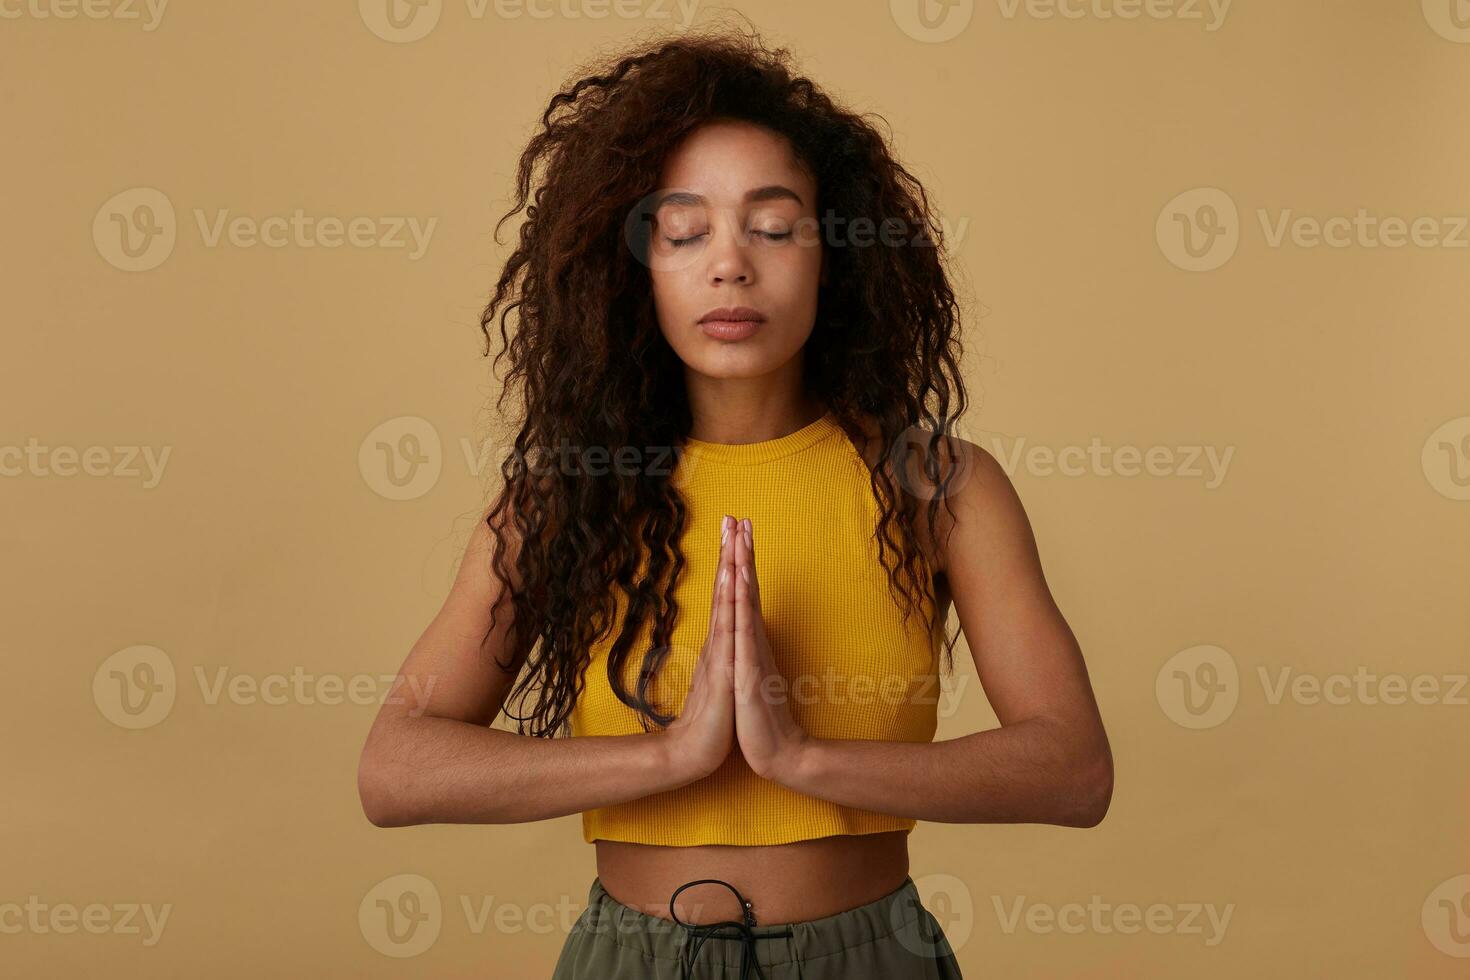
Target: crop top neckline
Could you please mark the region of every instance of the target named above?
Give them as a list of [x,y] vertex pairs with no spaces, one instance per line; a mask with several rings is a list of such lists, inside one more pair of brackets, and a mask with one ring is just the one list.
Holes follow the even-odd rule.
[[685,440],[685,450],[700,459],[714,462],[747,465],[772,461],[805,450],[844,430],[829,409],[816,420],[788,434],[768,440],[748,443],[718,443],[689,438]]

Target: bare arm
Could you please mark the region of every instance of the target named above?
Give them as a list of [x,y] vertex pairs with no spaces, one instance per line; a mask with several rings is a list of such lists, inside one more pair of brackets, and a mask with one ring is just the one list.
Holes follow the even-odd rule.
[[367,819],[381,827],[434,823],[514,823],[562,816],[671,789],[700,777],[661,733],[548,739],[525,736],[488,727],[500,713],[522,663],[501,671],[496,661],[506,661],[504,646],[513,611],[508,599],[497,614],[496,629],[486,640],[491,608],[505,588],[492,572],[493,535],[482,517],[470,541],[449,595],[400,668],[394,697],[381,707],[362,750],[358,771],[359,794]]
[[1008,476],[991,455],[972,443],[957,447],[971,455],[952,499],[956,517],[941,561],[977,671],[1002,727],[935,743],[807,738],[771,778],[803,793],[857,808],[939,822],[1034,822],[1081,827],[1096,826],[1108,810],[1113,786],[1112,756],[1079,646],[1045,582],[1032,530]]

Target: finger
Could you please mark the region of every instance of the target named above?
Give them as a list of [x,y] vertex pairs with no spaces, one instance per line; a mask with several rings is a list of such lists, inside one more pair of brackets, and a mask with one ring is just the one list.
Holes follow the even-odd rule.
[[756,675],[763,675],[776,671],[769,654],[769,646],[766,640],[763,614],[761,608],[760,586],[753,544],[753,521],[747,517],[740,524],[740,536],[745,568],[749,575],[746,585],[747,607],[750,622],[748,650],[744,651],[751,658],[746,662],[751,665]]
[[754,654],[754,613],[751,601],[752,592],[751,585],[752,580],[750,556],[743,521],[737,527],[737,532],[731,536],[735,538],[734,559],[737,570],[733,605],[734,619],[734,654],[737,663],[750,663]]
[[722,550],[721,567],[724,582],[718,591],[712,619],[714,624],[714,634],[711,639],[710,648],[718,652],[723,662],[727,664],[734,662],[734,601],[736,578],[734,560],[739,537],[734,521],[730,518],[730,531],[727,536],[725,546]]
[[759,629],[761,625],[760,614],[760,586],[757,572],[753,542],[753,521],[747,517],[744,521],[743,533],[750,577],[749,582],[749,587],[751,598],[751,607],[756,628]]
[[716,631],[721,592],[721,571],[726,567],[734,543],[730,540],[734,535],[726,529],[730,519],[728,515],[721,515],[719,554],[712,585],[711,612],[706,639],[706,643],[713,639]]

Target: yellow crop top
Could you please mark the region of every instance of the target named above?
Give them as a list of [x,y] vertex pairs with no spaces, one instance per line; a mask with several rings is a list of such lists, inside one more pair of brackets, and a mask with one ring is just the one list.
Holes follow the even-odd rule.
[[[680,608],[670,638],[672,648],[649,689],[655,707],[678,715],[708,626],[722,514],[751,518],[765,626],[777,665],[791,686],[788,703],[797,722],[812,737],[931,742],[937,727],[938,679],[935,672],[944,623],[925,629],[933,600],[925,595],[920,616],[912,615],[906,625],[881,563],[874,531],[879,510],[862,458],[831,413],[785,436],[756,443],[724,444],[689,440],[671,478],[690,508],[680,545],[687,563],[674,590]],[[693,783],[645,798],[583,812],[583,837],[664,845],[769,845],[827,836],[914,829],[915,820],[848,807],[807,796],[755,775],[736,744],[720,768]],[[572,736],[644,733],[637,713],[614,696],[607,675],[607,657],[621,626],[622,605],[619,601],[613,629],[595,642],[583,689],[570,715]],[[645,620],[642,636],[625,661],[624,690],[635,693],[638,668],[651,642],[652,624]]]

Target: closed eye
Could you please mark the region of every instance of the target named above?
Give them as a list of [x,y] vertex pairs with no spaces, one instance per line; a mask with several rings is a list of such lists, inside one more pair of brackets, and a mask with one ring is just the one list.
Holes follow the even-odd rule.
[[[665,238],[666,242],[675,248],[682,247],[704,237],[707,233],[680,238]],[[757,231],[756,234],[770,241],[778,241],[792,238],[792,231],[780,232]]]

